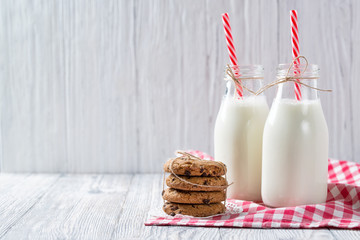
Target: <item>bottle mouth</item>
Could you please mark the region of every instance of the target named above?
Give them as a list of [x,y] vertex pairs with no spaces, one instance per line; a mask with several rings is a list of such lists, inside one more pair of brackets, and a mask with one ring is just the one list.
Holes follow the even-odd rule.
[[277,68],[277,77],[280,78],[285,77],[289,77],[300,76],[304,78],[309,77],[319,77],[319,72],[320,70],[318,65],[314,64],[292,64],[286,63],[288,64],[279,64]]
[[228,64],[230,65],[226,65],[224,69],[225,75],[225,77],[228,76],[227,73],[229,67],[235,75],[238,74],[242,77],[250,77],[263,78],[264,76],[264,69],[263,65],[254,64],[248,65],[234,65]]
[[233,69],[239,69],[241,71],[264,71],[264,69],[263,65],[257,64],[241,65],[237,65],[227,64],[229,65],[225,65],[225,71],[228,67],[229,66]]

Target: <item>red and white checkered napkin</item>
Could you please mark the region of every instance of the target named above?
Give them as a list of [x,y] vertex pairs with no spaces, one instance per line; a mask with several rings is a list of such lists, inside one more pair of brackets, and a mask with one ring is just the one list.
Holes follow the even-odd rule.
[[[323,204],[306,205],[294,207],[276,208],[271,208],[248,201],[244,201],[228,199],[226,203],[227,210],[225,214],[204,218],[198,218],[187,216],[177,215],[174,217],[169,216],[159,211],[151,215],[144,225],[170,225],[193,226],[220,227],[237,227],[260,228],[311,228],[326,227],[345,228],[360,229],[360,164],[345,161],[329,159],[329,164],[328,168],[329,172],[327,202]],[[195,151],[192,154],[205,158],[211,159],[211,157],[201,152]]]

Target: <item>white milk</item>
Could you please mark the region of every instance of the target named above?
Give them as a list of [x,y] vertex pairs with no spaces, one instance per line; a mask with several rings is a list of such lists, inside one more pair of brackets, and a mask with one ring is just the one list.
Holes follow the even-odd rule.
[[287,99],[274,100],[274,101],[264,128],[263,145],[262,186],[262,199],[265,204],[274,207],[280,207],[319,203],[325,202],[327,194],[328,156],[328,130],[319,99],[315,100],[307,100],[299,101]]
[[244,200],[261,201],[261,177],[262,143],[263,129],[269,110],[265,97],[261,96],[256,97],[252,96],[241,99],[235,99],[231,97],[225,97],[222,102],[217,118],[215,126],[215,160],[224,162],[227,167],[227,178],[229,183],[234,182],[228,189],[228,198],[232,198]]

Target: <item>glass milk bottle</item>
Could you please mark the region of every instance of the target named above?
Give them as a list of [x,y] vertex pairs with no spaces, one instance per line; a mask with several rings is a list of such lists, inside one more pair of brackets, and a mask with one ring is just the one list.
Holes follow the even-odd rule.
[[234,183],[227,190],[227,198],[232,198],[259,202],[261,199],[261,177],[262,145],[263,128],[269,111],[265,96],[263,95],[256,96],[248,90],[256,91],[262,87],[263,69],[262,65],[251,65],[247,66],[238,66],[240,76],[243,87],[243,97],[238,96],[233,79],[225,73],[226,89],[216,121],[214,133],[214,146],[215,160],[224,162],[227,167],[227,178],[229,183]]
[[[296,206],[300,205],[322,203],[326,202],[327,192],[328,158],[328,128],[324,117],[320,100],[317,91],[308,87],[300,85],[301,93],[301,100],[295,100],[294,82],[286,82],[278,85],[277,95],[273,102],[271,109],[264,128],[263,145],[262,180],[262,198],[264,203],[269,206],[276,207]],[[298,66],[301,73],[301,82],[316,88],[319,76],[319,69],[317,65],[308,65],[307,68],[302,64]],[[290,64],[280,64],[278,69],[277,76],[278,79],[285,79]],[[294,77],[293,68],[289,72],[288,77]]]

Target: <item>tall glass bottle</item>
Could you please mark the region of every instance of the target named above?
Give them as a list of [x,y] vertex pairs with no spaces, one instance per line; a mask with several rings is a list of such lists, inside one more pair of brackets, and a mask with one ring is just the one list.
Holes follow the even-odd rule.
[[234,81],[225,73],[226,89],[216,121],[214,135],[214,145],[215,159],[224,162],[227,166],[227,178],[229,183],[235,183],[229,187],[227,191],[229,198],[261,202],[261,177],[262,143],[263,129],[269,109],[264,95],[256,96],[248,90],[256,91],[262,87],[263,69],[262,65],[250,65],[246,66],[233,66],[233,70],[240,69],[241,82],[244,86],[243,91],[243,97],[239,97],[236,90]]

